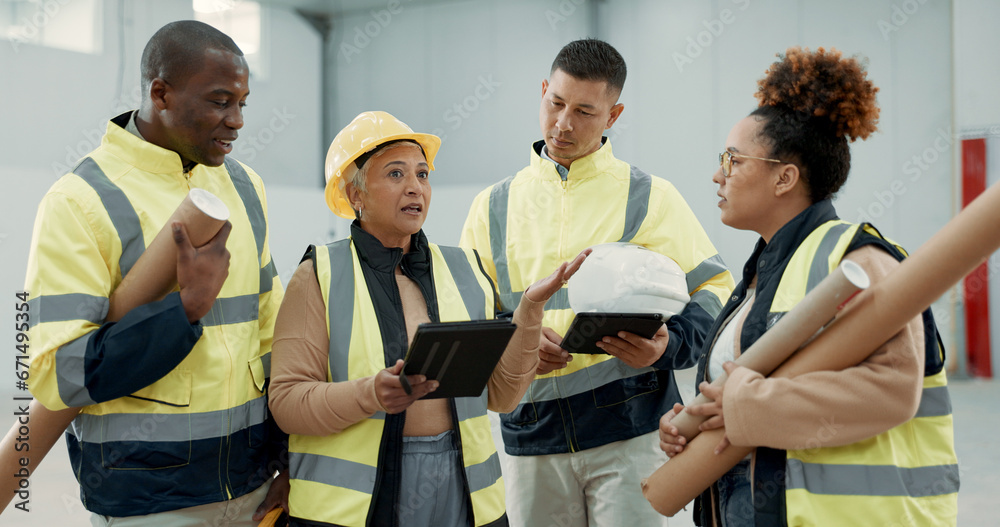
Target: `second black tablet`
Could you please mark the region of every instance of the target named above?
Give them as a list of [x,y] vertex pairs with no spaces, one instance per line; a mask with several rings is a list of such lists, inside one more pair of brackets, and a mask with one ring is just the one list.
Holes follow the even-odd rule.
[[664,322],[662,315],[658,313],[578,313],[571,324],[560,345],[564,349],[572,353],[595,354],[602,354],[606,352],[594,344],[606,336],[617,336],[619,331],[626,331],[640,336],[644,338],[652,338]]

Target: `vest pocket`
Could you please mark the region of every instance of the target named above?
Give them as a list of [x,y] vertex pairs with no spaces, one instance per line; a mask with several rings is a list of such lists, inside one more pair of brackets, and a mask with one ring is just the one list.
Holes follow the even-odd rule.
[[[595,405],[598,409],[623,403],[635,397],[658,391],[659,385],[656,372],[650,369],[644,372],[636,374],[640,370],[635,370],[622,363],[622,367],[627,368],[629,372],[622,372],[623,378],[600,387],[593,389]],[[623,377],[629,373],[635,374],[631,376]]]
[[98,416],[102,466],[109,469],[130,470],[147,470],[176,467],[188,464],[190,460],[192,436],[191,416],[186,413],[167,413],[168,408],[189,407],[192,395],[191,376],[189,371],[175,370],[156,383],[129,396],[130,402],[128,413],[112,413]]
[[538,415],[534,402],[522,402],[512,411],[506,414],[500,414],[504,417],[505,424],[512,426],[521,426],[531,424],[538,421]]

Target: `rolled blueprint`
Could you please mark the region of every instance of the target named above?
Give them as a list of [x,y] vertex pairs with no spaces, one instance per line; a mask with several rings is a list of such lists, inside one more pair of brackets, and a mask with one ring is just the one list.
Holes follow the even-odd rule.
[[229,217],[228,208],[220,199],[206,190],[194,188],[181,203],[112,294],[106,322],[117,321],[135,307],[163,299],[176,285],[176,263],[177,253],[171,227],[173,221],[179,221],[185,225],[191,243],[195,248],[204,245],[216,235]]
[[[812,341],[773,373],[774,377],[791,377],[812,371],[837,370],[857,365],[900,330],[909,320],[917,316],[956,283],[976,268],[1000,246],[1000,186],[993,185],[971,203],[894,271],[870,288],[860,294],[855,305],[840,316]],[[644,495],[659,513],[672,516],[754,449],[731,446],[717,456],[713,450],[724,434],[724,428],[699,434],[684,449],[642,483]]]
[[[734,361],[739,365],[746,367],[765,375],[769,374],[833,319],[841,307],[860,290],[867,288],[871,284],[867,274],[858,264],[845,259],[840,265],[815,287],[791,310]],[[708,417],[691,415],[685,409],[671,421],[689,442],[699,433],[698,427]],[[711,402],[710,398],[701,393],[690,402],[688,406]],[[725,383],[727,376],[724,372],[720,377],[713,379],[712,385],[720,386]]]

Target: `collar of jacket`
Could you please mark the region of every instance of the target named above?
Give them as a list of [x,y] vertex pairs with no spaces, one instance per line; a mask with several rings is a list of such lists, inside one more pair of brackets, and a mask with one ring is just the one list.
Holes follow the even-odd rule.
[[[596,151],[586,156],[573,161],[569,169],[567,180],[578,180],[597,176],[617,168],[620,162],[614,156],[610,140],[606,137],[602,137],[602,146]],[[532,173],[541,179],[561,182],[562,180],[554,164],[540,156],[541,149],[545,144],[544,140],[540,140],[532,144],[530,164],[533,169]]]
[[374,236],[363,229],[358,220],[354,220],[351,225],[351,235],[360,259],[370,268],[381,273],[394,273],[396,268],[400,264],[413,275],[423,275],[430,270],[430,252],[426,238],[422,230],[419,231],[411,236],[411,251],[404,254],[402,248],[387,248]]
[[179,153],[161,147],[142,139],[127,131],[125,128],[134,111],[128,111],[112,119],[108,123],[105,136],[103,137],[101,147],[116,157],[145,172],[156,174],[184,175],[184,170]]
[[746,287],[757,275],[756,298],[746,318],[741,335],[741,349],[746,350],[776,321],[768,320],[768,315],[776,290],[790,258],[809,234],[822,224],[839,218],[830,199],[813,204],[779,229],[768,244],[762,239],[758,240],[755,250],[743,268],[743,278],[737,293],[741,301],[746,292]]

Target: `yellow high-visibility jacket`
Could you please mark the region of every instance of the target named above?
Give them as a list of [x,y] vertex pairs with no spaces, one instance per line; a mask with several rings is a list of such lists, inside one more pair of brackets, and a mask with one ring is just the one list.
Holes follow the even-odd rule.
[[[691,303],[666,323],[671,336],[664,355],[650,367],[636,369],[609,355],[576,354],[567,367],[536,378],[515,411],[501,416],[505,450],[511,455],[539,455],[578,451],[626,439],[657,430],[659,418],[681,399],[671,370],[691,367],[697,363],[697,349],[734,285],[732,277],[686,202],[669,182],[647,174],[614,157],[609,140],[597,151],[573,162],[564,181],[552,162],[539,157],[544,141],[533,144],[530,164],[515,175],[486,189],[475,198],[462,232],[461,245],[478,250],[485,268],[497,281],[501,309],[512,312],[525,288],[589,246],[609,242],[632,242],[673,258],[686,273]],[[563,288],[546,303],[543,324],[563,335],[576,314],[569,307],[567,289]]]
[[[264,394],[274,322],[283,292],[269,252],[265,193],[259,176],[230,157],[222,167],[195,166],[185,174],[178,154],[142,140],[124,129],[131,111],[110,121],[101,145],[52,186],[40,204],[34,228],[26,282],[31,316],[30,389],[47,408],[84,407],[66,433],[71,461],[86,509],[109,517],[148,514],[230,499],[250,492],[266,482],[276,467],[277,449]],[[115,323],[105,323],[110,296],[191,188],[208,189],[229,206],[233,228],[226,247],[231,254],[228,276],[210,312],[196,324],[189,324],[176,291],[161,301],[137,307]]]

